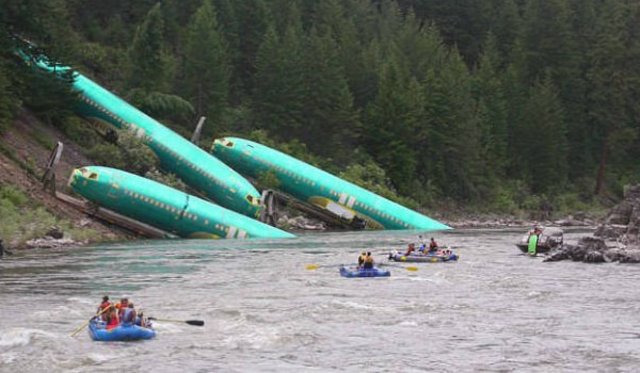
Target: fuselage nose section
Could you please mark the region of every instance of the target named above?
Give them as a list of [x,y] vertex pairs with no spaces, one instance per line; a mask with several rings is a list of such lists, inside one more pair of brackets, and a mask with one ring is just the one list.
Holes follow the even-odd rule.
[[77,168],[72,171],[72,172],[67,183],[69,187],[73,187],[76,183],[80,182],[84,177],[84,168]]

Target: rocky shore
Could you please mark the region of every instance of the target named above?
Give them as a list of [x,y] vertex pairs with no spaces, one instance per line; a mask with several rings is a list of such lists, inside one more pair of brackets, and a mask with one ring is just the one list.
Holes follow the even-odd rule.
[[67,247],[82,246],[88,244],[89,240],[74,240],[69,234],[64,232],[60,227],[52,226],[42,238],[36,238],[26,241],[23,248],[27,249],[42,248],[54,248]]
[[563,245],[560,249],[552,251],[544,261],[551,261],[570,260],[591,263],[613,262],[630,263],[640,263],[640,185],[626,187],[623,201],[614,207],[609,213],[604,223],[597,228],[593,235],[581,238],[576,245]]
[[535,225],[563,227],[591,227],[597,224],[595,219],[586,215],[585,213],[579,212],[561,219],[555,220],[527,220],[508,217],[507,218],[489,217],[463,217],[448,219],[441,219],[444,223],[454,228],[498,228],[521,227],[531,227]]

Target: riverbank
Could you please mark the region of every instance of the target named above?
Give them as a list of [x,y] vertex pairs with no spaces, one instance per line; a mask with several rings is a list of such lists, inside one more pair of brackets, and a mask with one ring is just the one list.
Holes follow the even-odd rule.
[[56,190],[68,193],[67,179],[73,169],[94,163],[85,154],[83,148],[76,144],[57,128],[43,123],[24,109],[0,137],[0,236],[6,248],[12,251],[37,247],[51,247],[84,245],[97,242],[132,239],[133,235],[104,222],[92,218],[56,198],[50,191],[44,189],[41,180],[51,152],[58,141],[64,143],[64,150],[57,166],[55,184]]
[[503,228],[518,227],[529,228],[537,225],[563,227],[586,227],[598,225],[598,219],[583,213],[579,213],[575,215],[569,215],[563,218],[557,219],[536,220],[530,219],[524,219],[513,217],[479,216],[463,216],[449,220],[443,220],[444,223],[455,229],[472,228]]

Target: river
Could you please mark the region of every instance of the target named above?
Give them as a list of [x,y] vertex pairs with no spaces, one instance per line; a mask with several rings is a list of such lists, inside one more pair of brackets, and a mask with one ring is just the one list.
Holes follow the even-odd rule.
[[[514,245],[523,230],[458,230],[435,234],[439,243],[452,245],[461,257],[458,262],[417,264],[417,272],[393,266],[391,278],[347,279],[338,275],[338,263],[353,263],[362,249],[372,250],[377,260],[383,263],[390,248],[403,248],[417,234],[402,231],[307,234],[295,239],[274,241],[252,240],[242,241],[220,240],[139,241],[73,249],[24,251],[0,261],[0,372],[299,372],[303,371],[404,372],[434,371],[441,372],[513,371],[542,372],[631,372],[640,370],[640,269],[637,265],[560,262],[549,263],[522,255]],[[73,338],[69,335],[89,318],[105,293],[115,299],[125,294],[150,317],[179,320],[205,320],[204,327],[155,321],[158,337],[154,340],[125,343],[91,342],[86,329]],[[565,233],[565,242],[575,242],[584,232]],[[322,266],[315,270],[305,269],[308,263]]]

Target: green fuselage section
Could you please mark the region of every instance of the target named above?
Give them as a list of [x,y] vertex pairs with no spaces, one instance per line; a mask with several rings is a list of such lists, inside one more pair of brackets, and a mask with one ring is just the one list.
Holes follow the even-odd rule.
[[[73,86],[80,94],[80,101],[77,110],[80,115],[114,127],[133,131],[146,142],[159,158],[163,169],[178,176],[188,185],[220,205],[251,217],[258,217],[261,209],[260,194],[252,184],[232,169],[194,144],[105,89],[80,73],[73,72]],[[33,63],[39,68],[58,74],[70,71],[69,67],[53,65],[43,56],[30,57],[24,53],[20,53],[25,60]]]
[[217,157],[241,173],[257,179],[263,172],[272,172],[278,179],[282,190],[300,200],[308,202],[344,217],[354,214],[367,221],[372,228],[437,230],[450,229],[448,226],[360,187],[283,153],[260,144],[251,141],[233,137],[215,139],[212,151]]
[[68,183],[75,192],[99,205],[134,219],[186,238],[283,238],[294,237],[292,234],[216,205],[207,201],[145,178],[123,171],[107,167],[89,166],[74,170]]

